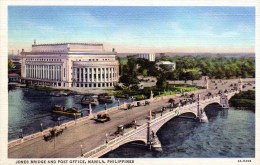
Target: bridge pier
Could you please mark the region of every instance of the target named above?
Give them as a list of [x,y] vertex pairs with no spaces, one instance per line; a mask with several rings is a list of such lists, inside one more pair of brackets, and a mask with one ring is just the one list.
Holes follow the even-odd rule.
[[208,118],[204,110],[201,109],[200,111],[201,111],[200,115],[198,117],[199,121],[204,123],[208,122]]
[[150,110],[149,117],[147,124],[147,145],[150,150],[162,152],[162,149],[161,144],[158,138],[154,132],[151,128],[151,125],[152,115]]
[[221,108],[224,109],[229,109],[229,107],[228,98],[226,94],[222,93],[220,99]]
[[152,130],[151,146],[151,149],[154,151],[162,152],[163,151],[162,148],[161,143],[158,137],[156,137],[158,136],[154,134]]

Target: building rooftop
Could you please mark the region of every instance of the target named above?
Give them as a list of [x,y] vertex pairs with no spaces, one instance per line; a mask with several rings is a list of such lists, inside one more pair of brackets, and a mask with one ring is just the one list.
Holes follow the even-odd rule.
[[32,47],[37,46],[49,46],[64,45],[70,45],[68,44],[73,45],[81,45],[96,46],[103,46],[103,44],[101,43],[55,43],[51,44],[33,44]]
[[159,64],[167,65],[174,64],[174,62],[166,61],[160,61],[155,64],[161,65]]
[[13,73],[9,73],[8,76],[11,77],[19,76],[19,74]]

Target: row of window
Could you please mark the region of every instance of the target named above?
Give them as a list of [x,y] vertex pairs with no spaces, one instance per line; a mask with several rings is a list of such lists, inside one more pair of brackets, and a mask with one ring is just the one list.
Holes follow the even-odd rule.
[[53,59],[39,58],[27,58],[26,61],[61,61],[61,59]]
[[96,83],[90,84],[76,83],[76,85],[75,83],[76,87],[111,87],[116,84],[112,83]]
[[[88,61],[101,61],[101,59],[88,59]],[[110,59],[102,59],[102,61],[110,61]],[[77,58],[76,61],[81,61],[81,59],[78,60]],[[86,61],[85,59],[84,61]]]
[[106,69],[106,72],[111,71],[115,72],[116,70],[117,69],[113,67],[113,68],[76,68],[74,69],[74,73],[78,72],[79,74],[80,70],[81,69],[82,74],[84,69],[85,69],[85,72],[87,72],[87,69],[89,69],[89,72],[93,72],[96,73],[96,71],[100,73],[101,69],[102,69],[102,72],[105,72]]
[[[26,61],[57,61],[55,62],[60,61],[62,60],[60,59],[53,59],[39,58],[27,58]],[[101,61],[101,59],[90,59],[87,61]],[[102,59],[102,61],[110,61],[110,59]],[[81,59],[78,60],[77,58],[76,61],[81,61]]]

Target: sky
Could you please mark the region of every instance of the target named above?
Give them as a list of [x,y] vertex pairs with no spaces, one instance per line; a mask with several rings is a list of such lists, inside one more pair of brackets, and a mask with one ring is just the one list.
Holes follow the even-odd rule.
[[14,54],[19,50],[31,51],[31,46],[35,38],[37,44],[58,43],[72,42],[103,43],[106,50],[110,51],[113,47],[119,53],[153,52],[157,53],[162,52],[182,52],[197,53],[201,52],[220,53],[253,53],[255,50],[255,7],[187,7],[169,6],[165,7],[141,6],[48,6],[8,6],[8,43],[9,54],[14,49]]

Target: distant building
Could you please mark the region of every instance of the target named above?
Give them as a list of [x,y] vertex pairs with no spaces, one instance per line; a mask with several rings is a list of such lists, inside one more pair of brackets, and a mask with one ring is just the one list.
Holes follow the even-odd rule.
[[128,56],[130,58],[136,58],[147,59],[149,61],[155,61],[155,54],[153,53],[139,53],[141,54],[137,54]]
[[20,82],[20,78],[19,74],[14,73],[10,73],[9,75],[8,73],[8,82]]
[[161,65],[166,65],[169,69],[170,70],[172,71],[176,69],[176,64],[174,62],[166,61],[160,61],[156,63],[156,68],[159,70],[161,70],[161,66],[160,68]]
[[32,51],[28,52],[21,51],[22,59],[22,69],[21,77],[23,82],[25,81],[29,83],[40,85],[62,87],[69,87],[92,88],[108,88],[112,87],[118,83],[119,77],[119,63],[116,59],[116,52],[110,51],[104,51],[103,44],[91,43],[69,43],[47,44],[36,44],[36,41],[32,47]]

